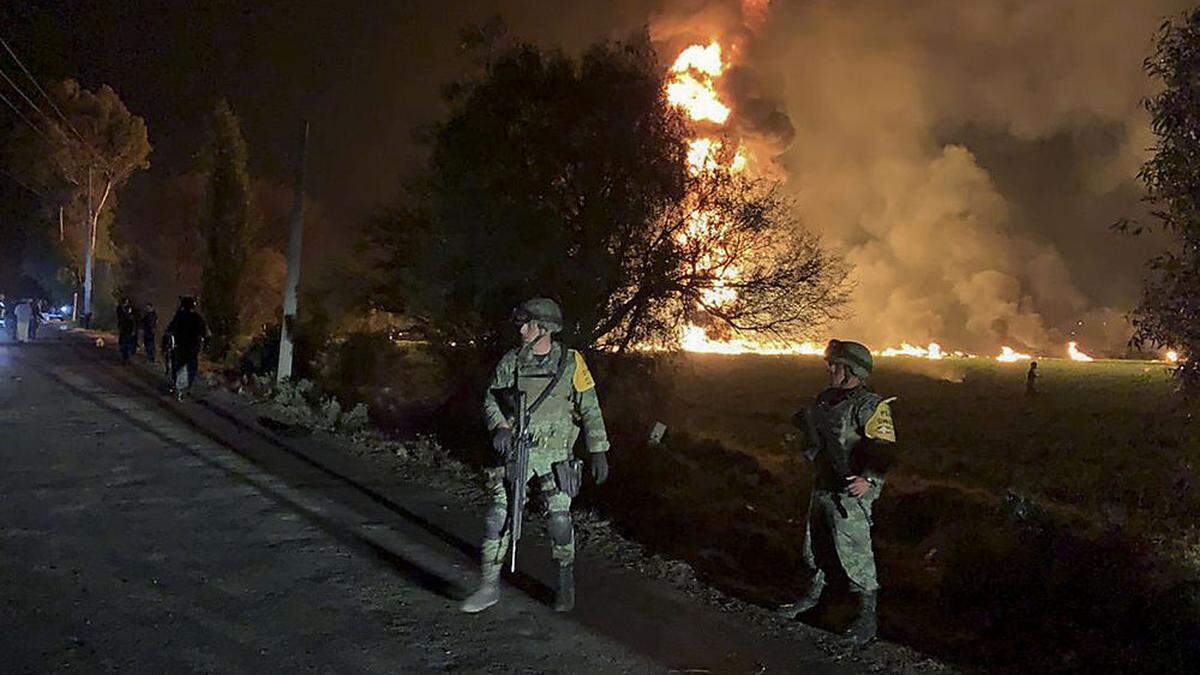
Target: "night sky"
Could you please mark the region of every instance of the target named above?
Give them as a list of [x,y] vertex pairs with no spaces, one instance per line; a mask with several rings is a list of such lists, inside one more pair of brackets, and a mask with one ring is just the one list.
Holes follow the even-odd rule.
[[[457,30],[500,13],[517,38],[575,51],[590,42],[649,26],[667,61],[687,42],[736,36],[742,41],[732,101],[738,132],[767,148],[807,222],[860,268],[854,318],[842,328],[878,342],[941,340],[968,348],[986,348],[1010,338],[1035,346],[1060,344],[1075,331],[1097,349],[1115,348],[1127,337],[1120,318],[1136,300],[1142,263],[1154,242],[1123,240],[1105,228],[1120,216],[1140,213],[1135,172],[1151,142],[1138,101],[1152,90],[1140,69],[1160,20],[1187,7],[1184,1],[1066,0],[1053,3],[848,1],[774,2],[766,24],[750,30],[737,1],[427,2],[20,2],[0,7],[0,29],[39,78],[77,77],[88,89],[109,83],[150,128],[152,168],[134,177],[120,204],[134,214],[141,196],[191,168],[213,103],[225,96],[242,117],[255,177],[283,185],[290,177],[300,119],[312,121],[311,195],[327,228],[352,228],[396,196],[403,176],[417,165],[423,151],[414,134],[442,113],[438,89],[470,66],[458,53]],[[748,118],[752,106],[785,114],[795,134],[785,138]]]
[[513,27],[524,23],[535,30],[520,34],[558,44],[581,44],[617,25],[610,17],[596,16],[587,31],[537,31],[535,17],[543,12],[538,3],[450,2],[256,2],[10,2],[0,11],[4,33],[37,76],[44,78],[76,77],[89,88],[109,83],[132,111],[146,119],[153,144],[152,170],[139,175],[134,188],[189,168],[215,101],[227,97],[242,118],[255,174],[279,181],[289,181],[298,121],[308,118],[312,125],[312,193],[327,211],[354,221],[395,195],[400,177],[422,153],[413,134],[439,114],[439,88],[470,65],[459,55],[457,33],[467,23],[481,23],[500,11]]

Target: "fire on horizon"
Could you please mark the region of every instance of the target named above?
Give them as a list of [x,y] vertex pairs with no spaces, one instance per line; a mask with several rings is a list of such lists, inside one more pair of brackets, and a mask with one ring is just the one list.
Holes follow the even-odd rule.
[[[691,44],[682,50],[671,65],[666,90],[668,101],[684,110],[698,128],[688,150],[687,159],[690,169],[697,172],[716,168],[725,156],[732,172],[746,171],[753,161],[746,146],[740,144],[732,154],[722,153],[723,141],[698,130],[702,127],[713,127],[719,132],[735,112],[723,101],[717,86],[727,67],[720,42],[714,39],[706,44]],[[740,336],[725,340],[711,340],[702,327],[688,324],[683,329],[679,342],[685,351],[702,353],[741,354],[749,353],[777,355],[783,354],[823,355],[825,341],[783,342]],[[937,341],[921,347],[902,341],[900,345],[885,347],[872,352],[881,357],[901,356],[937,360],[948,358],[977,358],[977,355],[961,351],[945,352]],[[720,267],[717,281],[704,297],[706,301],[719,305],[735,301],[738,293],[721,282],[736,278],[738,271],[735,266]],[[708,212],[695,213],[688,235],[711,234],[719,225]],[[1007,345],[1000,345],[995,360],[1002,363],[1034,359],[1033,355],[1020,352]],[[1075,340],[1066,345],[1066,360],[1090,363],[1094,358],[1083,352]],[[1178,353],[1167,349],[1159,360],[1171,363],[1178,362]]]

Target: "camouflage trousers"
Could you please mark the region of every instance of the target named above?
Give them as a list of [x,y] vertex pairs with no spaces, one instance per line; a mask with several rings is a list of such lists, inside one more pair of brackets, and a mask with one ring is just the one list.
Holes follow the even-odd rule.
[[829,572],[842,573],[848,578],[852,592],[873,592],[879,589],[871,537],[873,503],[880,493],[882,487],[874,487],[858,499],[844,493],[838,494],[823,490],[814,490],[811,498],[803,548],[803,559],[811,574],[811,585],[823,587]]
[[[482,551],[481,569],[483,578],[493,580],[498,577],[506,561],[511,537],[508,516],[509,489],[502,469],[488,469],[487,491],[492,499],[485,517],[484,539],[481,547]],[[535,485],[545,502],[547,531],[552,544],[552,557],[561,566],[571,565],[574,561],[575,547],[574,533],[570,513],[571,497],[558,488],[553,472],[536,476],[531,467],[526,477],[527,488]]]

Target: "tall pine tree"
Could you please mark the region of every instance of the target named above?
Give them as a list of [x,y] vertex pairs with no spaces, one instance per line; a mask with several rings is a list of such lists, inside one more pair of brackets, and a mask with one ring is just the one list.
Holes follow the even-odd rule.
[[214,110],[209,138],[201,157],[202,171],[206,178],[204,199],[201,204],[200,224],[205,252],[202,275],[201,311],[205,314],[212,334],[208,349],[211,357],[220,359],[226,356],[238,331],[239,304],[238,293],[254,237],[255,222],[253,215],[251,183],[247,168],[247,145],[242,133],[239,119],[226,101],[220,101]]

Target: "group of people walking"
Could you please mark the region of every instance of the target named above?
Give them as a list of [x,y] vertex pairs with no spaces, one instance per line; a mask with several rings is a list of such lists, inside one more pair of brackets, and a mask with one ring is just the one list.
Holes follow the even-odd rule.
[[36,339],[39,327],[47,321],[46,312],[47,302],[43,300],[28,298],[21,299],[9,306],[4,295],[0,293],[0,323],[8,333],[11,340],[22,343],[30,342]]
[[140,313],[135,308],[130,300],[126,298],[117,306],[117,321],[119,337],[119,345],[122,358],[127,361],[137,353],[140,336],[144,354],[150,362],[156,361],[156,334],[158,322],[158,315],[151,303],[146,303]]
[[[206,323],[198,311],[196,298],[182,295],[178,308],[160,339],[167,372],[173,392],[179,395],[191,387],[198,373],[199,355],[209,334]],[[126,361],[136,354],[140,344],[146,358],[152,362],[156,360],[159,342],[157,338],[158,314],[151,303],[146,303],[139,313],[130,299],[126,298],[117,307],[118,340],[121,356]],[[186,370],[187,380],[183,386],[179,386],[179,373]]]

